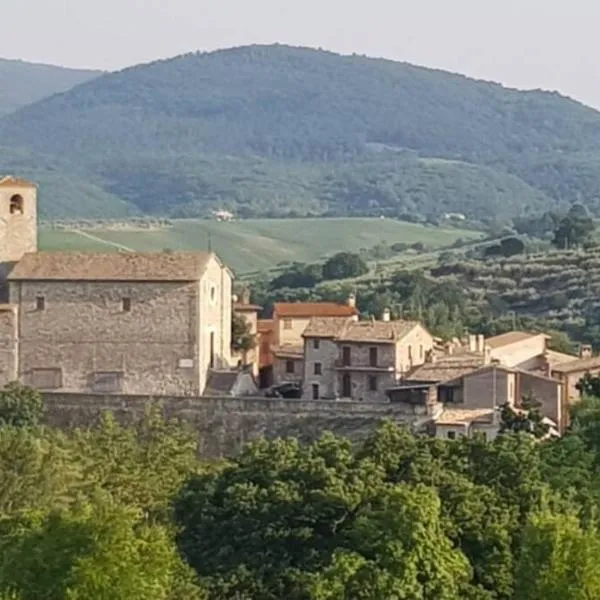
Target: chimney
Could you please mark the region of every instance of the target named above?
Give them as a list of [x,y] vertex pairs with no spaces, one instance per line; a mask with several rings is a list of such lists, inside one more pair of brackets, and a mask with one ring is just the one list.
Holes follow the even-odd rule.
[[391,312],[389,308],[385,308],[382,315],[382,321],[385,322],[390,322],[391,318]]
[[437,358],[435,353],[433,349],[431,349],[426,352],[425,361],[428,363],[435,363]]
[[484,335],[480,334],[478,335],[477,336],[477,352],[480,353],[484,353],[485,345],[485,339]]
[[583,359],[592,357],[592,346],[588,344],[581,344],[579,350],[579,357]]
[[477,339],[476,335],[469,334],[468,339],[468,348],[469,352],[473,353],[477,352]]
[[452,342],[450,341],[445,343],[445,352],[447,356],[453,355],[455,347],[455,344]]
[[350,293],[347,299],[347,305],[350,307],[355,308],[356,306],[356,297],[354,293]]
[[241,300],[242,304],[246,305],[250,304],[250,290],[246,288],[242,291],[242,293]]
[[484,365],[488,365],[492,363],[491,350],[490,346],[484,345],[483,356],[484,354]]

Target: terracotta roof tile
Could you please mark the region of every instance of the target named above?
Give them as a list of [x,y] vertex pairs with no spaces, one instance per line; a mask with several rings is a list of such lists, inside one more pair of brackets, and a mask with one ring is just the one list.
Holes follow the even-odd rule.
[[257,322],[257,331],[260,333],[268,333],[273,331],[274,327],[274,321],[271,319],[259,319]]
[[416,327],[420,323],[413,321],[399,321],[352,321],[348,323],[337,339],[342,342],[362,342],[385,343],[395,343],[402,339]]
[[444,409],[440,415],[435,421],[436,425],[460,425],[469,424],[475,422],[491,422],[493,417],[494,411],[493,409]]
[[313,317],[303,332],[303,337],[320,338],[335,338],[342,334],[346,326],[353,317]]
[[442,383],[457,379],[473,372],[481,368],[484,364],[484,357],[481,355],[464,353],[456,356],[453,355],[437,358],[435,362],[429,362],[416,367],[407,373],[403,380],[412,381]]
[[274,303],[274,315],[285,318],[308,318],[320,316],[327,317],[336,317],[353,316],[358,314],[357,308],[346,305],[329,302],[298,302],[294,303]]
[[520,331],[512,331],[489,338],[485,340],[485,344],[492,349],[496,349],[520,342],[525,341],[543,334],[535,333],[531,333]]
[[20,178],[16,178],[11,176],[6,176],[1,178],[0,179],[0,187],[13,187],[32,188],[36,188],[36,185],[26,180]]
[[280,358],[304,359],[304,350],[303,346],[300,346],[284,344],[285,345],[275,346],[271,349],[271,353],[275,356]]
[[585,358],[573,360],[562,364],[552,365],[552,371],[568,374],[573,372],[584,371],[600,368],[600,355],[595,357]]
[[212,254],[202,252],[100,253],[61,252],[39,252],[26,254],[17,264],[9,275],[9,280],[71,280],[88,281],[92,280],[109,281],[196,281],[201,277]]

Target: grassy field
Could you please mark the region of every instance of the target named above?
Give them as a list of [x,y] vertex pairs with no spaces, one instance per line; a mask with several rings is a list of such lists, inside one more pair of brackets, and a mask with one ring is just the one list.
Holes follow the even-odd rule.
[[315,261],[340,251],[357,251],[363,248],[370,248],[381,242],[392,244],[398,242],[410,243],[421,242],[432,248],[447,246],[459,238],[474,239],[482,235],[475,231],[450,228],[427,227],[394,220],[369,218],[340,219],[267,219],[245,220],[228,223],[209,220],[176,220],[170,228],[151,230],[107,230],[97,229],[86,231],[41,230],[40,235],[40,248],[57,250],[116,251],[119,246],[139,251],[161,250],[168,248],[174,250],[206,250],[210,243],[213,250],[229,265],[240,273],[272,268],[279,263],[296,261],[307,262]]

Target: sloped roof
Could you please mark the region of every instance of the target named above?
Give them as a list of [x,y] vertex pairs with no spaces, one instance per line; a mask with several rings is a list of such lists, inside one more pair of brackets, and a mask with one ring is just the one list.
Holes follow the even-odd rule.
[[274,315],[285,318],[308,318],[321,316],[322,317],[336,317],[353,316],[358,314],[357,308],[346,305],[329,302],[297,302],[293,303],[274,303]]
[[494,413],[494,409],[456,409],[444,409],[435,422],[436,425],[463,425],[475,422],[491,422]]
[[279,358],[302,359],[304,356],[304,349],[302,346],[298,346],[289,344],[283,344],[285,345],[276,346],[271,348],[271,353],[275,356]]
[[303,332],[303,337],[314,338],[335,338],[342,334],[346,326],[352,317],[313,317]]
[[36,185],[24,179],[12,177],[13,176],[7,176],[0,178],[0,187],[13,187],[32,188],[36,188]]
[[554,365],[552,367],[552,371],[568,374],[573,372],[584,371],[600,368],[600,356],[595,356],[597,357],[584,358],[573,360],[565,363]]
[[226,396],[230,395],[240,376],[240,371],[226,370],[221,371],[217,370],[212,370],[209,374],[204,394],[206,396]]
[[268,333],[273,331],[274,327],[274,321],[271,319],[258,319],[257,324],[257,329],[258,333]]
[[522,331],[512,331],[500,335],[494,336],[485,340],[485,344],[492,349],[496,349],[516,343],[525,341],[545,334],[535,333],[530,333]]
[[239,303],[233,303],[233,307],[235,312],[257,312],[261,311],[263,307],[259,305],[253,304],[246,304],[237,302]]
[[414,368],[405,375],[404,380],[409,381],[440,383],[448,382],[459,378],[474,372],[484,366],[484,357],[478,354],[462,353],[461,354],[445,356],[437,358],[435,362],[427,362]]
[[361,342],[384,343],[395,343],[401,340],[420,324],[415,321],[405,321],[401,320],[393,321],[349,321],[337,338],[340,342]]
[[209,261],[214,254],[203,252],[99,253],[65,252],[48,252],[26,253],[9,275],[9,280],[53,280],[86,281],[94,280],[107,281],[195,281],[201,278]]

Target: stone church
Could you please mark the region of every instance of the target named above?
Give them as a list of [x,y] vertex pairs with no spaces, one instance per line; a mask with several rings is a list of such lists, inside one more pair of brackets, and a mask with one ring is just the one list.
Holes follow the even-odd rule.
[[37,188],[28,181],[7,177],[0,180],[0,386],[16,380],[41,390],[154,395],[202,395],[212,374],[230,366],[232,292],[232,273],[213,253],[195,252],[116,253],[43,252],[37,250]]

